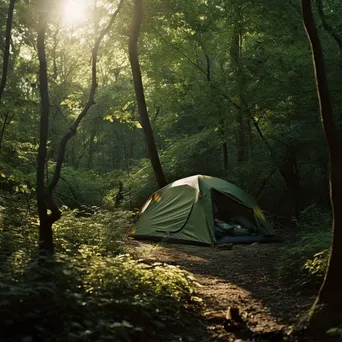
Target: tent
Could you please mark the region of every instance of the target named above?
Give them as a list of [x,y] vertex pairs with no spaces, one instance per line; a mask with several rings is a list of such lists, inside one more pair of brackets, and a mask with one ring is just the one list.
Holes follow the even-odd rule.
[[[212,245],[225,242],[246,243],[270,239],[273,235],[272,228],[254,199],[241,189],[234,185],[221,179],[208,176],[196,175],[175,181],[152,194],[142,207],[139,216],[133,235],[135,239],[162,240],[171,242],[190,243]],[[219,239],[216,233],[215,218],[226,221],[237,217],[243,218],[255,227],[254,233],[249,235],[228,235]]]

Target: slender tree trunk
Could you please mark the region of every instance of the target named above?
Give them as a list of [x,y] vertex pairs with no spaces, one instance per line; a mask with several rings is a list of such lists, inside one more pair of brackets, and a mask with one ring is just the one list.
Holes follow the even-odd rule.
[[[239,100],[243,109],[240,114],[242,119],[241,123],[240,132],[243,154],[241,161],[248,161],[249,157],[249,126],[248,124],[250,115],[249,114],[249,110],[247,102],[245,99],[246,83],[246,76],[243,69],[243,54],[242,50],[243,38],[242,28],[240,23],[238,23],[237,30],[238,30],[237,34],[238,38],[237,40],[238,44],[238,82],[239,96]],[[242,19],[241,12],[239,14],[240,21]]]
[[228,145],[226,139],[225,121],[223,115],[222,115],[219,121],[219,136],[221,140],[221,146],[223,161],[223,170],[226,172],[228,169]]
[[3,63],[2,74],[0,84],[0,104],[1,102],[6,85],[9,65],[10,50],[11,34],[13,18],[14,7],[15,3],[16,0],[10,0],[7,17],[6,29],[5,38],[5,44],[3,54]]
[[[225,122],[223,115],[222,115],[219,121],[219,132],[220,138],[222,141],[221,145],[223,161],[223,170],[226,171],[228,170],[228,146],[226,140],[225,142],[226,137]],[[205,75],[206,75],[206,79],[209,85],[212,87],[212,81],[211,60],[209,55],[202,41],[200,40],[199,39],[199,44],[203,51],[206,62],[206,67],[205,69],[201,69],[198,62],[197,65],[198,65],[200,70],[203,70]]]
[[53,76],[52,76],[55,81],[56,81],[58,74],[57,62],[56,53],[57,48],[58,44],[58,40],[59,28],[59,23],[57,27],[57,28],[53,36],[53,47],[52,51],[53,67]]
[[[248,158],[248,153],[247,142],[248,142],[246,134],[248,132],[248,128],[246,118],[248,121],[248,114],[244,108],[243,96],[243,92],[245,87],[245,83],[244,78],[242,67],[242,35],[241,30],[240,23],[236,23],[234,29],[232,40],[231,48],[230,50],[231,62],[235,72],[237,81],[237,90],[240,102],[239,108],[236,113],[236,120],[238,125],[237,146],[237,158],[238,162],[245,162]],[[240,17],[240,13],[238,13],[238,17]]]
[[48,127],[49,125],[49,103],[48,86],[47,67],[45,49],[45,37],[47,25],[46,17],[44,13],[39,14],[38,28],[37,47],[39,62],[39,71],[40,93],[41,102],[40,109],[40,136],[37,163],[37,203],[40,222],[39,231],[39,249],[46,251],[50,254],[53,254],[54,250],[52,232],[52,223],[48,215],[47,210],[48,209],[45,194],[45,163],[47,156]]
[[[130,178],[130,171],[128,158],[127,149],[127,145],[126,145],[124,136],[122,136],[123,145],[123,149],[125,164],[125,166],[128,178]],[[129,205],[130,210],[132,208],[131,201],[131,189],[129,185],[128,187]],[[123,195],[123,186],[120,181],[121,187],[121,192]],[[124,198],[122,194],[122,199]],[[117,204],[114,206],[117,207]]]
[[313,17],[311,4],[311,0],[301,0],[304,25],[311,45],[316,82],[320,107],[321,120],[328,144],[330,159],[330,193],[333,216],[333,238],[331,254],[325,278],[316,301],[309,316],[309,332],[314,334],[318,337],[326,336],[327,329],[340,326],[342,319],[342,280],[340,267],[342,262],[342,159],[342,145],[334,123],[333,112],[328,86],[323,54],[318,34]]
[[228,171],[228,151],[227,142],[223,142],[222,145],[223,162],[223,165],[224,171]]
[[46,253],[47,252],[51,256],[54,252],[53,234],[52,227],[53,222],[49,216],[47,216],[43,219],[40,219],[39,240],[39,250]]
[[254,151],[253,136],[251,124],[251,122],[249,118],[250,116],[248,112],[247,115],[247,122],[248,132],[249,140],[250,154],[252,158],[254,155]]
[[[45,38],[47,26],[47,4],[39,14],[37,33],[37,48],[39,63],[40,96],[41,100],[40,131],[40,137],[37,162],[37,203],[40,222],[39,246],[41,250],[52,255],[54,251],[52,225],[61,217],[61,213],[53,198],[53,192],[59,181],[68,141],[76,134],[79,125],[90,109],[95,103],[94,99],[97,87],[97,61],[99,48],[102,40],[106,34],[108,34],[117,16],[123,5],[123,0],[120,0],[119,4],[105,28],[101,30],[95,40],[92,52],[92,63],[91,68],[92,76],[92,80],[87,103],[83,109],[75,120],[70,129],[61,139],[56,165],[51,182],[45,187],[45,163],[47,159],[47,147],[49,123],[49,103],[48,86],[47,65],[45,49]],[[52,210],[50,215],[48,209]],[[43,7],[44,2],[40,3]]]
[[0,132],[0,154],[2,150],[2,144],[4,135],[6,130],[12,119],[14,114],[13,113],[12,117],[9,116],[9,112],[6,112],[5,116],[4,114],[4,120],[2,124],[2,126]]
[[237,146],[237,158],[238,162],[244,162],[246,159],[246,138],[244,120],[243,112],[242,110],[237,112],[237,117],[236,115],[238,125]]
[[90,169],[92,168],[93,164],[93,154],[94,142],[96,134],[96,130],[94,128],[91,133],[89,144],[89,152],[87,164],[87,168]]
[[260,137],[266,146],[269,152],[271,159],[276,165],[280,173],[284,180],[289,191],[290,197],[293,202],[294,215],[298,216],[299,212],[298,194],[300,193],[300,183],[301,181],[299,172],[296,166],[293,162],[289,165],[288,157],[279,162],[277,158],[276,154],[272,147],[264,136],[257,122],[250,114],[250,118],[254,125]]
[[148,115],[142,81],[140,65],[139,63],[137,46],[142,20],[143,11],[142,6],[142,0],[134,0],[134,14],[131,35],[129,41],[129,56],[133,77],[134,86],[140,119],[144,132],[150,159],[155,175],[159,187],[162,187],[166,185],[166,181],[160,161],[153,133]]

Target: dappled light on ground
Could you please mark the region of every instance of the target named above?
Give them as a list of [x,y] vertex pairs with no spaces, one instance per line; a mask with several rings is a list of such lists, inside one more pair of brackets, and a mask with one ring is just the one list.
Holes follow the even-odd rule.
[[158,260],[162,262],[178,265],[194,274],[196,281],[200,284],[197,288],[198,293],[204,300],[203,316],[204,322],[213,340],[236,341],[234,340],[248,341],[248,339],[225,331],[222,324],[228,306],[235,304],[239,306],[243,317],[246,321],[250,330],[256,333],[264,333],[282,329],[286,332],[291,331],[293,325],[300,315],[308,309],[312,303],[313,298],[301,296],[280,283],[275,274],[275,268],[280,252],[280,244],[235,245],[232,250],[222,250],[218,248],[171,244],[155,244],[132,241],[129,247],[133,252],[144,256],[146,260]]

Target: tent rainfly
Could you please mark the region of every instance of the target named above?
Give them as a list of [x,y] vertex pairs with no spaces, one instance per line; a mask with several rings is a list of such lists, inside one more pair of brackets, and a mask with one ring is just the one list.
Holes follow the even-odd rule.
[[[153,193],[140,210],[140,214],[133,234],[136,239],[159,240],[182,243],[212,245],[225,242],[246,243],[272,240],[274,235],[271,227],[255,200],[240,188],[228,182],[218,178],[200,175],[196,175],[178,180]],[[223,237],[218,237],[214,220],[219,219],[226,222],[235,218],[242,218],[255,228],[253,234],[241,235],[233,234]]]

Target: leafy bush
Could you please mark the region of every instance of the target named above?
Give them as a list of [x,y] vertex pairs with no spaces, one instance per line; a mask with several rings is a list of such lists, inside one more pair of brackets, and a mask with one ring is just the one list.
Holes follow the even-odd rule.
[[[22,225],[1,226],[0,239],[1,248],[0,277],[0,316],[1,322],[0,337],[1,341],[131,341],[159,340],[158,335],[170,335],[169,329],[177,330],[188,314],[188,309],[197,303],[194,290],[194,284],[191,275],[177,267],[160,263],[148,264],[141,260],[134,260],[130,255],[126,254],[122,239],[130,226],[131,213],[122,211],[108,212],[98,210],[92,217],[80,218],[75,216],[76,212],[63,207],[63,217],[54,225],[54,234],[56,245],[56,252],[53,258],[45,258],[36,256],[37,244],[37,219],[29,219]],[[2,249],[7,243],[11,243],[11,249]]]
[[151,194],[158,189],[153,172],[150,161],[147,159],[142,159],[137,167],[132,170],[130,175],[123,175],[121,179],[123,183],[125,192],[124,196],[123,207],[126,208],[140,208]]
[[320,252],[315,254],[312,259],[308,259],[304,265],[304,269],[308,271],[310,275],[317,277],[320,280],[322,280],[325,274],[330,254],[330,249],[324,249],[324,250]]
[[281,276],[291,279],[295,279],[294,286],[303,286],[307,284],[315,284],[320,285],[323,279],[328,259],[331,240],[331,228],[332,222],[330,212],[313,205],[304,210],[295,221],[297,232],[296,237],[296,241],[284,247],[283,253],[279,263],[279,272]]
[[129,211],[117,210],[111,212],[97,209],[93,207],[94,215],[83,217],[76,217],[80,211],[76,210],[72,211],[66,207],[62,207],[62,218],[54,224],[55,230],[55,241],[57,251],[68,252],[68,250],[77,251],[83,245],[96,246],[106,253],[113,254],[117,254],[122,244],[122,238],[131,230],[133,214]]
[[[57,193],[59,201],[67,205],[71,208],[78,208],[82,204],[89,206],[102,206],[102,202],[104,197],[109,190],[115,187],[118,187],[119,183],[118,178],[121,173],[120,171],[115,171],[105,174],[100,174],[90,170],[78,170],[67,166],[63,168],[63,172],[60,180],[57,186]],[[53,169],[52,164],[50,173]]]

